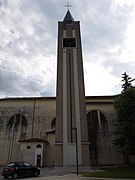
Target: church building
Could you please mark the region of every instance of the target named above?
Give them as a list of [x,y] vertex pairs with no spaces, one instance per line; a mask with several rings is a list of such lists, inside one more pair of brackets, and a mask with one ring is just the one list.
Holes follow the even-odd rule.
[[[87,166],[123,164],[123,155],[118,151],[117,147],[112,144],[114,137],[113,130],[114,132],[114,121],[116,117],[114,106],[113,104],[115,96],[89,96],[85,97],[85,93],[83,69],[83,60],[81,43],[80,21],[75,21],[68,9],[63,21],[58,22],[58,38],[57,61],[57,90],[56,97],[40,97],[6,98],[0,99],[0,165],[4,165],[12,161],[26,161],[38,167],[49,166],[74,166],[77,159],[79,166]],[[130,163],[135,162],[135,158],[130,156]]]

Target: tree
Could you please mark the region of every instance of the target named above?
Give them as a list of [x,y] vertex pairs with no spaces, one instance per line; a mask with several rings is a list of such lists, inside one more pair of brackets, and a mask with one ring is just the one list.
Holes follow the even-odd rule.
[[126,73],[125,71],[122,75],[122,82],[125,82],[122,84],[123,92],[127,89],[131,87],[133,87],[132,84],[132,83],[135,79],[133,79],[130,77],[128,77],[130,76],[126,74]]
[[135,155],[135,87],[130,83],[134,81],[135,80],[131,78],[125,73],[124,72],[122,78],[122,82],[124,82],[122,86],[123,90],[120,95],[116,96],[115,100],[114,101],[114,105],[116,112],[116,118],[115,129],[114,133],[116,138],[114,139],[113,143],[117,146],[124,157],[124,161],[125,163],[129,163],[129,155]]

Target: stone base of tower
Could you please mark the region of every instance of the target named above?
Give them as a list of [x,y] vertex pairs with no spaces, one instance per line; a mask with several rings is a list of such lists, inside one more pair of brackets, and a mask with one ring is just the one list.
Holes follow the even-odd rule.
[[[74,143],[71,143],[67,144],[66,148],[67,148],[66,150],[64,149],[64,154],[63,151],[63,144],[61,143],[56,143],[55,146],[55,166],[57,167],[61,166],[62,167],[71,167],[76,166],[76,151],[75,147],[76,148]],[[82,166],[86,167],[84,166],[90,166],[89,145],[88,143],[82,143],[82,155],[80,160],[78,156],[78,165],[81,167]]]
[[63,153],[62,150],[63,152],[62,143],[55,143],[55,165],[56,167],[61,166],[63,166]]

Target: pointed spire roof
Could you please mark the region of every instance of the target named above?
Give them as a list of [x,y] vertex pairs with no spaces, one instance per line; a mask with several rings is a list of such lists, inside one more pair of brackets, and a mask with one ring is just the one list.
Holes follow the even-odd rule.
[[69,10],[68,10],[64,18],[63,22],[70,23],[74,22],[74,20]]

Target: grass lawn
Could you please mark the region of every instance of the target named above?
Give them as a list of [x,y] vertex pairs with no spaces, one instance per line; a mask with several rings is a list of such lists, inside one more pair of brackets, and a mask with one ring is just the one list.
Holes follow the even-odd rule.
[[101,172],[90,172],[82,173],[80,174],[86,177],[96,177],[111,178],[121,178],[125,179],[123,178],[131,179],[135,179],[135,167],[116,167],[112,168],[103,168],[101,169],[105,171]]

